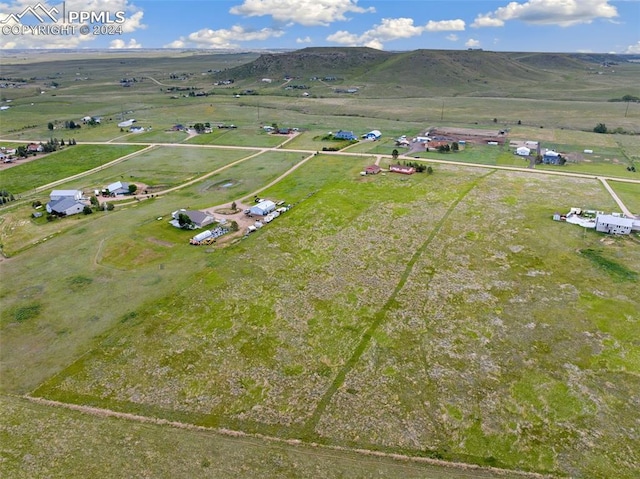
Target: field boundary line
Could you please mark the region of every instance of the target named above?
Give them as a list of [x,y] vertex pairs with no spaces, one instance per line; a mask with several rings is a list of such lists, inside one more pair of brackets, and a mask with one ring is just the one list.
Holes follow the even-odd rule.
[[[514,470],[449,461],[438,459],[372,450],[368,449],[329,445],[295,439],[288,439],[256,433],[252,433],[224,428],[214,428],[176,421],[116,411],[108,409],[63,402],[27,395],[15,395],[5,394],[3,395],[46,406],[72,410],[98,417],[105,417],[116,418],[131,421],[213,434],[241,439],[256,439],[262,441],[294,447],[304,446],[320,450],[350,453],[365,456],[389,459],[400,462],[431,465],[470,472],[469,477],[478,477],[470,471],[480,471],[504,476],[508,474],[526,478],[543,479],[551,479],[555,476],[533,472]],[[324,454],[323,456],[336,457]]]
[[414,253],[408,262],[395,288],[382,307],[374,316],[373,320],[364,333],[348,360],[338,373],[318,403],[311,416],[304,426],[304,432],[310,437],[316,435],[315,430],[329,403],[337,391],[344,383],[346,377],[359,361],[362,355],[369,345],[374,333],[382,323],[387,313],[394,304],[397,296],[404,287],[417,261],[438,234],[445,223],[458,205],[477,185],[481,181],[497,170],[493,170],[476,179],[461,192],[440,219],[427,238]]

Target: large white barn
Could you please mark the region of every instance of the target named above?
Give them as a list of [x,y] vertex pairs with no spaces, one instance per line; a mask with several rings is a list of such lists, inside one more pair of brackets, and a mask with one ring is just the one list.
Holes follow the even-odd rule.
[[275,203],[269,200],[264,200],[259,203],[255,205],[250,208],[250,213],[256,215],[264,216],[275,210],[276,206]]

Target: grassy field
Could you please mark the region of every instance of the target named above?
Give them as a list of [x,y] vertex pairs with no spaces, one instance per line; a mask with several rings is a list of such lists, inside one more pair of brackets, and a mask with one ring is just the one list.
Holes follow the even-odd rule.
[[[299,204],[272,227],[244,242],[207,258],[207,270],[182,282],[175,295],[156,300],[122,318],[125,322],[83,356],[34,392],[40,396],[209,426],[220,426],[279,436],[558,474],[579,473],[604,478],[607,470],[618,470],[618,477],[633,477],[634,459],[623,454],[635,441],[624,429],[608,425],[632,424],[631,404],[615,401],[637,387],[638,351],[632,340],[638,304],[634,297],[640,260],[633,242],[624,238],[605,246],[594,232],[584,237],[579,227],[551,222],[551,213],[565,204],[615,208],[596,182],[438,167],[434,176],[359,178],[362,162],[327,156],[306,165],[268,193]],[[108,265],[121,269],[135,259],[135,271],[168,261],[157,255],[132,254]],[[22,323],[7,318],[14,328],[38,325],[38,316]],[[597,446],[584,439],[597,432],[601,436]],[[152,232],[145,227],[137,229],[141,239]],[[599,254],[583,256],[578,251],[592,249]]]
[[32,161],[26,162],[0,172],[0,186],[15,194],[25,193],[40,186],[81,173],[142,149],[142,146],[104,145],[76,145],[47,155]]
[[[56,74],[61,87],[51,90],[36,82],[17,92],[0,128],[0,138],[24,141],[51,137],[46,124],[54,121],[57,135],[67,137],[63,121],[102,114],[103,125],[74,130],[73,137],[80,141],[114,141],[120,144],[80,145],[0,172],[0,185],[24,200],[2,207],[0,219],[1,273],[0,292],[0,441],[0,475],[10,477],[130,476],[223,477],[510,477],[508,473],[444,468],[363,456],[330,448],[359,449],[568,477],[632,479],[639,474],[637,419],[640,365],[638,288],[640,265],[637,237],[609,237],[550,219],[553,213],[573,206],[614,212],[619,208],[597,180],[432,163],[434,174],[360,176],[359,172],[378,155],[390,155],[398,135],[412,136],[439,125],[509,129],[509,140],[532,140],[574,155],[566,166],[535,168],[637,179],[626,167],[638,162],[639,136],[591,133],[596,123],[636,130],[640,110],[604,99],[630,84],[630,69],[616,86],[610,78],[576,79],[575,86],[591,85],[594,102],[583,91],[553,90],[545,98],[543,85],[500,93],[499,82],[482,91],[497,97],[445,96],[446,83],[431,95],[416,86],[363,84],[362,95],[306,98],[283,95],[276,84],[254,96],[233,97],[233,90],[214,89],[203,70],[235,66],[256,57],[176,54],[172,59],[140,58],[118,53],[109,59],[61,56],[57,68],[13,56],[8,74],[29,78]],[[333,143],[321,138],[341,128],[359,135],[380,128],[382,141],[357,143],[345,151],[363,156],[319,154],[259,195],[293,204],[293,208],[256,233],[222,246],[193,248],[187,241],[194,233],[169,226],[169,214],[178,208],[205,209],[250,197],[310,155]],[[115,165],[56,187],[91,190],[120,179],[171,192],[143,201],[121,201],[115,210],[54,220],[31,218],[31,199],[45,200],[48,192],[31,193],[35,187],[82,172],[152,144],[158,145]],[[527,166],[507,147],[468,145],[457,154],[423,153],[419,157],[500,166]],[[20,398],[23,394],[185,423],[185,428],[129,419],[89,415]],[[238,128],[187,138],[186,133],[166,131],[173,125],[199,122],[236,124]],[[632,212],[640,212],[638,184],[609,182]],[[279,149],[286,137],[265,134],[262,124],[301,128],[300,134]],[[231,429],[278,439],[232,438],[193,426]],[[116,127],[122,116],[152,130],[135,136]],[[209,97],[189,98],[167,88],[191,86],[211,90]],[[126,89],[117,84],[135,64],[141,81]],[[169,75],[182,70],[189,73],[180,81]],[[384,97],[391,87],[398,98]]]
[[[12,397],[0,396],[0,438],[4,444],[0,472],[5,477],[20,478],[47,477],[89,477],[97,475],[104,478],[131,477],[165,477],[169,470],[174,478],[218,478],[222,477],[249,478],[261,477],[266,478],[329,478],[342,477],[357,478],[392,477],[432,479],[459,479],[471,477],[486,479],[523,477],[518,475],[498,474],[478,469],[468,470],[434,466],[422,463],[359,455],[351,452],[266,441],[257,438],[224,436],[211,431],[181,429],[165,425],[133,422],[118,418],[95,416],[61,408],[53,408]],[[33,437],[33,430],[39,430],[38,438]],[[64,439],[59,433],[64,430]]]
[[611,181],[610,185],[628,209],[638,217],[640,214],[640,185],[635,184]]

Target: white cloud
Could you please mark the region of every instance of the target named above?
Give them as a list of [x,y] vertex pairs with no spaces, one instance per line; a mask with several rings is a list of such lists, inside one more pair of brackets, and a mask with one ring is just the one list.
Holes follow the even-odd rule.
[[186,38],[182,37],[164,46],[167,48],[184,48],[194,45],[199,48],[236,48],[239,46],[237,42],[255,41],[261,41],[282,36],[285,31],[268,28],[264,28],[259,30],[248,30],[243,27],[235,25],[228,29],[213,30],[211,29],[204,29],[191,33]]
[[172,42],[163,46],[163,48],[183,48],[187,47],[187,44],[183,36],[178,39]]
[[301,44],[308,43],[312,43],[312,39],[308,36],[304,38],[298,38],[296,39],[296,43]]
[[479,15],[471,25],[471,26],[475,28],[488,27],[500,27],[504,26],[504,21],[498,18],[491,17],[491,14],[484,15]]
[[480,45],[480,41],[475,39],[470,39],[465,42],[465,46],[469,48],[478,48]]
[[286,23],[296,23],[307,26],[327,26],[334,22],[348,20],[346,13],[370,13],[375,12],[375,8],[362,8],[357,5],[358,0],[244,0],[242,5],[231,7],[230,13],[249,17],[258,16],[271,16],[275,21]]
[[556,25],[564,27],[585,23],[590,23],[598,18],[611,19],[619,16],[616,7],[610,4],[608,0],[530,0],[526,2],[520,3],[514,1],[489,13],[480,15],[474,20],[473,27],[492,27],[503,26],[505,21],[518,20],[531,24],[546,25]]
[[430,32],[453,31],[465,31],[465,22],[459,18],[454,20],[448,20],[435,22],[430,20],[426,25],[425,30]]
[[635,44],[631,45],[627,47],[624,53],[629,54],[640,54],[640,41],[639,41]]
[[142,45],[138,43],[135,39],[131,38],[128,43],[121,39],[117,39],[110,42],[109,49],[133,49],[142,48]]
[[[97,15],[101,14],[112,21],[116,19],[116,12],[124,12],[124,22],[116,25],[122,25],[122,33],[130,33],[147,27],[142,22],[144,14],[143,10],[134,5],[131,0],[66,0],[64,11],[60,2],[39,1],[43,9],[50,12],[60,23],[56,26],[63,26],[61,22],[63,11],[67,13],[67,17],[72,12],[90,12]],[[2,48],[77,48],[88,47],[90,43],[105,36],[89,34],[82,35],[79,30],[79,24],[75,22],[67,25],[75,28],[75,32],[56,34],[33,34],[29,32],[18,34],[2,34]],[[39,2],[28,0],[15,0],[8,3],[0,3],[0,20],[4,20],[12,14],[18,14],[22,12],[28,7],[36,7]],[[29,13],[22,20],[25,25],[38,21]],[[46,21],[42,23],[50,28],[53,24],[43,15]],[[89,27],[97,26],[101,23],[95,22],[89,25]],[[38,8],[38,12],[44,12]],[[57,9],[57,14],[53,9]]]
[[433,32],[459,30],[464,30],[465,24],[463,20],[453,20],[437,22],[431,21],[423,26],[415,26],[413,18],[383,18],[380,24],[367,31],[360,35],[354,34],[347,31],[339,31],[328,36],[326,40],[336,43],[348,46],[367,46],[379,49],[383,49],[383,42],[386,42],[398,39],[420,36],[425,31]]
[[454,42],[458,41],[459,39],[458,35],[454,34],[449,34],[451,35],[447,35],[446,38],[448,40]]

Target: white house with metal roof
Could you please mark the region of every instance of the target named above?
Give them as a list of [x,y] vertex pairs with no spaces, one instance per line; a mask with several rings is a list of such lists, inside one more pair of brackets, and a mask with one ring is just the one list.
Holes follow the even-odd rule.
[[600,214],[596,216],[596,231],[612,234],[630,234],[634,224],[633,219],[627,218],[620,216]]

